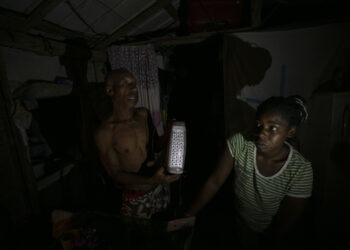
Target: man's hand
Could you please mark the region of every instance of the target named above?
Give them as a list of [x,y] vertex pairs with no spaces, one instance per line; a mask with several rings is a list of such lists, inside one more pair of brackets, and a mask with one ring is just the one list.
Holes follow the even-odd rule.
[[168,175],[165,174],[165,169],[162,167],[151,177],[152,183],[157,184],[166,184],[171,183],[177,181],[180,177],[181,175],[174,174]]
[[146,164],[147,167],[152,167],[155,163],[155,161],[148,161]]

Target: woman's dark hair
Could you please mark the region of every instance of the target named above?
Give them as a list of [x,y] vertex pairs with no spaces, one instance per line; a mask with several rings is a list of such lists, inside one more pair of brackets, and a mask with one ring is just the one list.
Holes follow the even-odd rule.
[[268,112],[276,112],[282,115],[288,122],[290,126],[298,126],[307,119],[308,115],[307,110],[305,106],[305,100],[301,97],[297,95],[286,97],[276,97],[274,96],[269,98],[259,105],[256,113],[256,117],[259,118],[264,114]]

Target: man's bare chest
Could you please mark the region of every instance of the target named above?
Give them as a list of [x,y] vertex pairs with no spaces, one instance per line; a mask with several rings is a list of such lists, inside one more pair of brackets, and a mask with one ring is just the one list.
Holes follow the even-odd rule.
[[115,126],[113,133],[112,139],[113,147],[120,153],[130,153],[134,151],[134,150],[145,149],[148,141],[148,132],[147,125],[142,122],[135,122],[130,124],[122,124]]

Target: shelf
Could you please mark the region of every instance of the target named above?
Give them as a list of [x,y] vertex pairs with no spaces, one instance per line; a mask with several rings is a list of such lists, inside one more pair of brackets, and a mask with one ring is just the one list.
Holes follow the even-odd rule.
[[61,178],[61,176],[63,177],[69,174],[72,169],[75,165],[71,163],[63,167],[63,171],[61,170],[59,170],[37,181],[37,187],[38,191],[45,189],[47,187],[57,181]]

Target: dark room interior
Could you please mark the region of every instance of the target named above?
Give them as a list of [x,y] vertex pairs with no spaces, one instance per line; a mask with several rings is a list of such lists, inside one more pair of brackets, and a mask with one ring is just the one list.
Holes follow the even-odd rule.
[[[285,97],[299,95],[306,103],[307,119],[288,143],[312,164],[312,192],[298,220],[289,230],[282,245],[271,249],[344,249],[347,244],[350,204],[350,165],[347,156],[350,152],[350,21],[346,1],[338,0],[151,0],[2,0],[0,4],[0,184],[0,249],[63,249],[191,250],[204,249],[248,249],[239,247],[240,236],[235,231],[238,209],[234,201],[234,172],[230,173],[217,192],[196,215],[186,219],[186,212],[221,160],[221,156],[236,133],[249,137],[257,127],[256,109],[270,96]],[[108,73],[119,68],[125,68],[135,77],[138,96],[136,107],[146,107],[154,130],[163,147],[160,152],[155,152],[156,142],[151,145],[153,154],[163,161],[170,144],[171,130],[174,121],[184,122],[186,131],[184,168],[178,181],[170,183],[171,198],[168,210],[149,219],[128,217],[121,214],[124,194],[104,166],[96,140],[96,132],[115,113],[108,89]],[[176,229],[169,229],[173,222]]]

